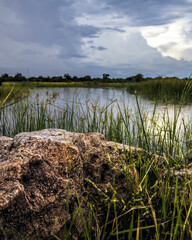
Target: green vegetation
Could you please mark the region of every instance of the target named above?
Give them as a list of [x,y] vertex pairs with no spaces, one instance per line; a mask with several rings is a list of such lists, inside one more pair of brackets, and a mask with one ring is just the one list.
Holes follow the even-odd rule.
[[10,76],[6,73],[1,75],[0,80],[0,86],[2,85],[1,84],[6,82],[29,83],[40,83],[40,85],[43,83],[69,83],[75,84],[73,83],[79,84],[77,83],[94,84],[92,85],[100,83],[102,84],[119,83],[123,84],[130,83],[139,83],[152,80],[179,80],[184,81],[188,80],[186,78],[182,79],[180,79],[176,77],[164,77],[164,78],[160,76],[155,78],[144,77],[142,74],[138,74],[134,76],[130,76],[125,78],[110,78],[110,74],[103,74],[102,78],[96,77],[98,78],[92,78],[91,76],[87,75],[83,77],[71,76],[68,74],[64,74],[64,76],[59,76],[47,77],[41,76],[35,77],[31,77],[27,78],[20,73],[18,73],[14,76]]
[[[84,234],[83,239],[164,239],[192,239],[192,205],[191,201],[192,197],[192,183],[190,179],[183,177],[183,182],[179,182],[179,177],[173,177],[171,174],[171,169],[181,169],[184,165],[189,163],[192,145],[191,139],[192,131],[192,126],[191,121],[179,120],[180,113],[183,105],[187,101],[191,94],[191,84],[184,84],[184,79],[181,85],[180,80],[175,80],[174,85],[169,81],[169,89],[166,94],[169,96],[171,90],[175,91],[173,87],[175,85],[183,88],[182,93],[177,93],[180,98],[180,104],[178,108],[175,108],[174,119],[171,120],[167,109],[162,115],[158,115],[155,107],[152,115],[149,115],[140,108],[139,104],[137,104],[137,111],[134,113],[124,105],[122,109],[117,102],[111,102],[104,106],[100,106],[98,102],[93,103],[89,102],[83,103],[75,95],[73,102],[65,102],[65,108],[61,109],[54,105],[54,96],[42,102],[37,98],[34,102],[24,101],[20,101],[18,104],[7,107],[1,109],[0,113],[1,129],[3,135],[13,136],[20,132],[38,130],[46,128],[62,128],[69,131],[80,132],[99,132],[104,134],[106,139],[142,148],[152,153],[160,155],[165,157],[165,161],[158,163],[155,157],[148,154],[141,156],[139,152],[135,155],[127,155],[127,168],[132,167],[138,170],[140,176],[139,183],[131,193],[127,188],[127,197],[122,199],[118,194],[115,176],[113,176],[114,182],[111,193],[106,193],[103,188],[99,190],[95,187],[100,197],[99,201],[90,194],[90,198],[86,199],[89,212],[89,218],[85,219],[82,212],[81,203],[77,196],[79,207],[77,212],[74,212],[73,219],[69,226],[65,226],[65,239],[72,239],[77,230],[74,227],[74,222],[77,216],[77,213],[80,212],[84,228]],[[129,91],[136,91],[144,93],[143,87],[138,86],[146,86],[147,91],[149,87],[149,82],[145,81],[138,84],[130,85]],[[163,80],[155,80],[151,92]],[[121,171],[129,183],[130,178],[126,171]],[[165,91],[161,84],[159,94],[165,93]],[[167,174],[164,178],[160,172],[167,170]],[[189,197],[186,198],[185,189],[188,189]],[[104,218],[104,222],[99,221],[102,215]],[[56,235],[54,239],[59,239]]]
[[179,102],[185,88],[187,82],[192,80],[188,79],[168,78],[157,78],[155,79],[151,79],[138,83],[130,83],[127,88],[130,93],[136,93],[145,97],[148,99],[155,100],[160,100],[164,102],[171,101]]
[[[163,116],[156,116],[154,108],[153,115],[149,118],[140,108],[138,103],[138,111],[134,117],[126,108],[122,109],[118,108],[117,118],[113,116],[113,110],[109,110],[109,105],[102,108],[95,104],[91,108],[87,106],[87,111],[83,117],[79,118],[79,130],[94,131],[99,131],[104,133],[108,139],[141,147],[154,153],[156,153],[166,156],[163,162],[157,162],[156,156],[145,153],[127,154],[127,164],[122,173],[126,180],[130,182],[130,177],[128,173],[125,169],[134,168],[139,172],[140,179],[137,185],[133,185],[133,192],[127,185],[127,196],[123,199],[118,193],[118,187],[115,176],[113,176],[114,182],[112,188],[112,192],[108,193],[103,189],[99,189],[95,186],[96,193],[100,196],[98,201],[92,191],[88,198],[88,202],[87,206],[89,210],[89,218],[85,220],[81,208],[81,202],[79,200],[79,211],[74,213],[74,217],[68,229],[64,234],[69,240],[77,232],[73,225],[78,212],[80,212],[84,228],[84,234],[83,239],[169,239],[192,239],[191,229],[192,219],[191,210],[192,206],[191,201],[192,195],[191,182],[190,178],[183,176],[182,181],[180,176],[172,176],[171,169],[182,169],[189,160],[188,156],[191,152],[191,126],[190,122],[186,123],[184,121],[180,123],[178,120],[182,105],[186,101],[191,90],[191,84],[187,84],[181,98],[181,106],[175,112],[175,119],[171,121],[166,110]],[[161,174],[164,170],[168,173],[164,176]],[[73,131],[74,125],[70,120]],[[162,124],[158,124],[159,117]],[[100,222],[103,216],[104,221]],[[186,197],[187,190],[189,195]],[[87,128],[83,128],[86,124]]]
[[[129,83],[107,82],[25,82],[17,83],[19,82],[14,82],[15,86],[25,87],[32,88],[43,88],[62,87],[73,87],[90,88],[88,87],[95,88],[103,87],[118,88],[124,88],[128,86],[129,84]],[[11,83],[9,82],[3,82],[3,86],[10,86]]]
[[6,106],[15,104],[22,99],[26,98],[28,96],[29,92],[29,88],[26,86],[24,86],[19,83],[15,84],[16,83],[2,83],[4,84],[0,85],[0,109],[5,108]]
[[[69,225],[64,228],[64,238],[59,238],[53,234],[57,240],[72,239],[77,232],[74,226],[74,223],[78,213],[80,212],[84,229],[84,235],[81,239],[141,239],[161,240],[192,239],[191,232],[191,226],[192,222],[191,215],[191,210],[192,206],[191,199],[192,195],[191,186],[191,181],[183,177],[183,183],[179,182],[179,177],[174,178],[169,171],[174,165],[169,162],[157,163],[155,156],[151,157],[138,152],[137,154],[127,154],[127,163],[124,170],[119,169],[127,182],[130,182],[130,177],[128,173],[125,169],[134,168],[139,172],[140,178],[138,184],[132,185],[132,192],[127,185],[126,194],[124,198],[118,193],[118,182],[112,173],[114,181],[111,192],[109,192],[104,189],[99,189],[95,185],[86,199],[87,205],[89,212],[89,218],[86,220],[82,210],[82,203],[77,196],[79,207],[77,211],[73,213],[73,219]],[[168,174],[164,178],[160,173],[167,168]],[[189,198],[186,197],[186,189],[189,188]]]

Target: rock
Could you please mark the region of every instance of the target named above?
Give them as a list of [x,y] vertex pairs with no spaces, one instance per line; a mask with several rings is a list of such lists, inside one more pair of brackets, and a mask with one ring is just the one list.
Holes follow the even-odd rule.
[[189,197],[191,193],[190,184],[189,184],[191,180],[192,172],[191,164],[184,163],[178,168],[173,167],[168,170],[161,171],[161,175],[165,182],[167,177],[169,180],[169,181],[171,200],[173,203],[175,200],[175,193],[177,196],[177,201],[182,201],[183,197],[186,205],[190,205],[191,203],[190,197]]
[[0,138],[0,162],[2,161],[6,161],[7,157],[7,155],[8,155],[12,145],[13,141],[13,139],[8,137],[3,136],[1,137]]
[[[129,158],[130,153],[133,155],[142,150],[112,142],[107,142],[102,134],[96,133],[73,133],[58,129],[46,129],[40,131],[18,134],[13,139],[5,137],[0,137],[0,225],[2,230],[0,233],[0,239],[35,239],[39,237],[41,239],[51,239],[51,233],[61,236],[63,227],[71,222],[73,213],[79,208],[78,199],[82,203],[81,207],[85,217],[88,216],[87,204],[87,198],[97,204],[97,199],[105,200],[114,194],[114,178],[117,186],[115,190],[120,198],[125,198],[129,194],[128,190],[133,191],[138,187],[139,175],[131,162],[135,157]],[[80,213],[79,213],[74,224],[78,235],[81,236],[83,231],[83,225]],[[129,176],[130,182],[125,181],[125,173]],[[131,164],[126,164],[128,160]]]

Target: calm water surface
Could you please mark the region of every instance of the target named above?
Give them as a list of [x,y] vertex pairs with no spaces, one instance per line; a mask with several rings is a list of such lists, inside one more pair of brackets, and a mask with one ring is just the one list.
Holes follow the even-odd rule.
[[[35,101],[35,99],[39,99],[40,102],[44,101],[48,98],[49,99],[54,98],[54,105],[60,108],[64,108],[66,106],[66,102],[69,105],[76,101],[76,104],[83,104],[87,103],[92,104],[98,104],[102,107],[103,106],[108,106],[108,108],[113,107],[114,113],[117,108],[117,102],[122,109],[124,106],[130,110],[133,114],[138,111],[136,100],[136,95],[129,93],[126,89],[122,88],[114,89],[116,88],[41,88],[37,89],[32,89],[29,97],[30,101]],[[156,107],[156,114],[163,115],[164,112],[168,110],[169,115],[170,119],[174,119],[174,112],[178,111],[179,105],[166,103],[168,104],[160,103],[155,103],[154,101],[145,99],[140,96],[138,96],[139,105],[142,111],[147,112],[148,116],[152,115],[155,105]],[[180,115],[180,119],[190,120],[192,115],[192,104],[182,106],[181,114]]]

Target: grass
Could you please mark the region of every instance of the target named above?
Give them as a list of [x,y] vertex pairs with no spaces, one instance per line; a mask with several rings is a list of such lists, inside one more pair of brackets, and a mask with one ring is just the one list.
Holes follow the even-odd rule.
[[9,87],[12,83],[13,84],[18,87],[23,87],[34,88],[38,87],[39,88],[43,88],[60,87],[86,87],[84,88],[90,87],[92,88],[97,87],[95,88],[100,87],[121,88],[126,87],[130,84],[129,83],[115,82],[89,82],[91,81],[83,82],[45,82],[28,82],[24,81],[26,82],[12,82],[14,83],[7,82],[3,82],[3,86],[5,87]]
[[[126,159],[126,168],[119,168],[124,178],[125,182],[130,182],[130,176],[126,170],[130,168],[137,170],[140,175],[138,185],[132,184],[132,190],[127,183],[127,194],[125,198],[122,198],[118,191],[118,182],[113,172],[111,172],[113,180],[112,190],[108,193],[100,186],[95,185],[90,179],[87,180],[90,187],[89,195],[83,201],[77,193],[78,207],[77,211],[73,213],[72,221],[64,227],[64,237],[60,238],[53,234],[54,239],[73,239],[73,236],[77,236],[77,230],[75,224],[76,217],[80,214],[84,230],[83,235],[81,239],[142,239],[173,240],[178,239],[192,239],[192,216],[191,212],[192,206],[192,183],[190,178],[184,176],[182,183],[179,178],[172,175],[172,169],[180,169],[188,163],[191,152],[191,145],[192,125],[190,121],[179,121],[179,118],[183,104],[190,98],[191,84],[188,82],[180,96],[180,106],[174,110],[174,118],[171,119],[167,110],[161,115],[157,114],[155,105],[152,116],[141,110],[137,100],[137,109],[134,114],[126,106],[120,107],[119,102],[110,102],[104,106],[100,106],[98,102],[93,103],[89,102],[81,103],[80,99],[74,97],[73,102],[66,102],[65,107],[61,109],[54,105],[54,97],[41,102],[37,98],[34,102],[24,101],[20,101],[18,104],[7,107],[1,109],[0,113],[1,129],[1,135],[13,136],[19,132],[39,130],[46,128],[60,128],[76,132],[99,132],[104,134],[106,139],[145,149],[147,152],[125,153]],[[88,215],[84,216],[82,205],[82,201],[86,202],[88,210]],[[163,162],[157,162],[156,155],[149,154],[148,152],[166,157]],[[69,202],[67,199],[66,214],[69,209]],[[188,196],[186,199],[186,191],[188,188]],[[70,194],[70,188],[67,193]],[[163,174],[166,170],[167,174]]]
[[[133,192],[127,189],[128,194],[126,198],[122,198],[117,189],[118,182],[115,181],[115,176],[113,176],[114,181],[111,192],[105,192],[102,196],[102,188],[98,192],[98,187],[93,184],[89,195],[86,199],[82,199],[87,203],[88,213],[86,217],[83,213],[82,204],[77,194],[78,203],[79,207],[77,211],[80,213],[82,220],[84,232],[80,239],[175,239],[191,239],[191,226],[192,222],[191,215],[191,210],[192,206],[191,201],[191,187],[189,191],[189,199],[186,201],[185,194],[185,188],[183,187],[183,190],[179,190],[180,185],[178,179],[173,180],[174,177],[168,174],[165,180],[159,173],[163,167],[170,167],[170,165],[165,163],[160,167],[155,161],[154,157],[151,158],[147,155],[141,157],[139,153],[137,155],[127,156],[128,161],[126,165],[134,164],[135,168],[139,171],[140,175],[139,187],[135,187]],[[70,224],[70,232],[68,232],[68,239],[70,239],[78,233],[73,221],[71,226]],[[124,174],[125,180],[130,181],[126,172],[125,173],[120,167],[119,170]],[[189,180],[188,180],[183,180],[183,186],[191,184]],[[77,217],[77,212],[75,212],[73,217]],[[66,239],[64,238],[60,238],[55,236],[56,239]],[[95,197],[99,195],[99,200]],[[174,193],[171,191],[174,187]]]
[[0,85],[0,110],[7,107],[7,106],[16,104],[18,102],[23,99],[27,97],[29,93],[29,88],[26,86],[21,85],[23,84],[7,83],[3,83],[1,87]]
[[[187,79],[169,78],[155,78],[157,79],[153,79],[137,83],[130,83],[127,87],[128,91],[131,93],[136,93],[145,97],[148,99],[161,101],[164,102],[170,101],[179,102],[180,100],[186,85],[191,79]],[[191,95],[189,100],[191,100],[192,99]]]

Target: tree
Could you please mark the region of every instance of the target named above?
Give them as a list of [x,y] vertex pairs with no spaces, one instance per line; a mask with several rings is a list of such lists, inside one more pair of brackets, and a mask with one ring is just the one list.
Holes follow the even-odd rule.
[[2,86],[2,82],[8,80],[9,79],[9,75],[6,73],[5,73],[1,75],[0,82],[0,86]]
[[139,73],[140,74],[138,74],[135,76],[134,77],[135,82],[141,82],[143,79],[143,75]]
[[108,79],[110,75],[108,74],[103,74],[103,79]]
[[1,77],[4,78],[8,78],[10,76],[6,73],[4,73],[4,75],[3,73]]
[[14,77],[15,81],[23,81],[27,79],[23,76],[22,75],[21,73],[17,73]]
[[87,75],[83,78],[87,81],[90,81],[91,80],[91,76]]
[[65,75],[64,73],[64,78],[67,80],[71,80],[72,78],[67,72]]
[[72,80],[73,78],[73,81],[78,81],[78,77],[77,76],[73,76]]

